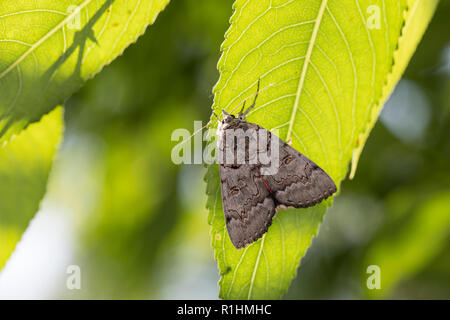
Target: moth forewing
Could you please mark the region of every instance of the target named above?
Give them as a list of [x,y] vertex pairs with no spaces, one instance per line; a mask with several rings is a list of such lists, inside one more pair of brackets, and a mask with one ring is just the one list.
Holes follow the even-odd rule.
[[303,208],[317,204],[331,195],[336,191],[336,187],[332,179],[316,164],[273,134],[256,124],[247,122],[244,118],[237,118],[224,112],[225,117],[219,126],[218,133],[218,148],[223,207],[228,234],[234,246],[239,249],[259,239],[268,229],[276,212],[281,208],[288,207]]

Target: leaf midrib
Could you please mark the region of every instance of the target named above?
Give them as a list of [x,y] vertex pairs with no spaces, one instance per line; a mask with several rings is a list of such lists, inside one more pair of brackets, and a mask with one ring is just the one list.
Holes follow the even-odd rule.
[[[306,77],[306,74],[311,56],[317,36],[319,29],[328,0],[322,0],[322,2],[316,19],[311,37],[305,58],[305,61],[303,65],[296,96],[296,98],[289,123],[289,127],[286,139],[286,142],[290,140],[296,115],[299,105],[300,96],[303,89],[303,85]],[[254,282],[256,271],[259,265],[260,257],[264,244],[264,236],[262,241],[261,241],[258,255],[257,260],[255,264],[252,276],[250,283],[250,288],[248,294],[248,299],[252,298],[251,297],[253,284]]]
[[263,251],[265,236],[267,234],[264,234],[262,238],[258,254],[257,258],[252,275],[250,283],[250,286],[247,299],[250,300],[251,298],[252,292],[256,274],[258,268],[261,255],[261,254]]
[[302,92],[307,70],[308,68],[312,53],[319,29],[328,0],[322,0],[322,2],[316,19],[311,37],[305,58],[305,61],[303,65],[295,100],[291,116],[289,123],[288,132],[287,131],[286,141],[289,141],[292,137],[293,126],[295,121],[296,114],[299,106],[300,97]]

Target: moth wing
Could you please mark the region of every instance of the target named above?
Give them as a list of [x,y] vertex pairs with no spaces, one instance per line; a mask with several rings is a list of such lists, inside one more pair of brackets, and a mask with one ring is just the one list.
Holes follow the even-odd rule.
[[272,222],[272,219],[275,214],[275,203],[263,181],[259,172],[259,168],[255,165],[243,164],[239,166],[230,166],[219,164],[220,172],[222,195],[223,207],[228,234],[234,246],[238,249],[242,248],[260,238],[268,229]]
[[[272,193],[277,203],[289,207],[301,208],[313,206],[327,198],[337,191],[334,181],[329,177],[327,173],[311,160],[274,135],[270,133],[270,139],[277,139],[274,145],[279,149],[279,166],[275,173],[271,175],[263,176]],[[270,147],[274,147],[272,143]]]

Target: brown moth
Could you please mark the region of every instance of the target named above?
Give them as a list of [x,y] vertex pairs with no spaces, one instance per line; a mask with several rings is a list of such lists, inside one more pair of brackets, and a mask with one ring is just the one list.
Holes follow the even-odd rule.
[[[238,249],[243,248],[262,237],[272,223],[272,219],[278,210],[287,207],[304,208],[316,205],[336,192],[336,185],[326,172],[312,161],[270,132],[256,124],[247,122],[246,117],[250,110],[255,106],[259,91],[259,81],[258,88],[253,104],[244,112],[244,105],[236,117],[222,110],[223,116],[218,129],[219,145],[219,162],[223,207],[227,229],[232,243]],[[265,156],[265,160],[270,159],[269,163],[261,160],[261,155]]]

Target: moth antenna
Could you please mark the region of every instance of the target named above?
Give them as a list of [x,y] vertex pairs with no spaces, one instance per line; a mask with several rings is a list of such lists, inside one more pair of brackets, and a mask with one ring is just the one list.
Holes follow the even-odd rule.
[[228,113],[233,114],[233,112],[240,106],[238,105],[232,109],[232,110]]
[[260,88],[260,77],[258,80],[257,86],[257,90],[253,103],[243,114],[244,118],[256,104],[256,100],[257,100]]
[[209,121],[206,125],[201,128],[197,130],[189,137],[183,141],[179,144],[178,143],[177,147],[180,147],[190,140],[193,137],[199,133],[204,129],[209,126],[219,121],[221,121],[220,120],[215,113],[212,113],[216,116],[217,120]]
[[246,100],[244,100],[242,107],[238,114],[238,116],[241,116],[243,113],[246,102]]
[[[256,104],[256,100],[258,96],[260,89],[260,77],[258,80],[257,87],[257,91],[252,105],[243,113],[241,112],[243,111],[245,106],[246,100],[244,100],[243,105],[240,112],[238,114],[239,116],[243,116],[245,117],[251,110],[255,105]],[[232,114],[239,106],[239,105],[235,107],[228,113]],[[220,120],[217,116],[218,120]],[[269,86],[271,86],[270,84]]]

